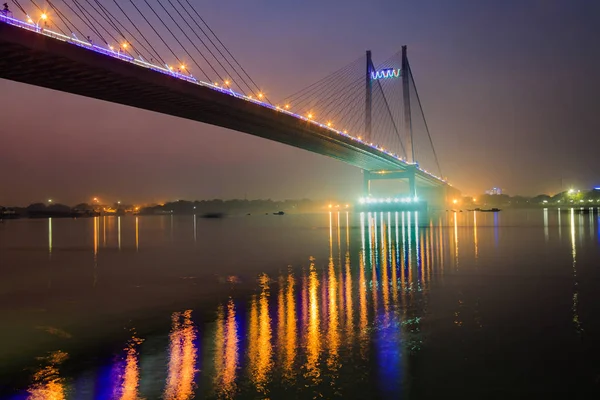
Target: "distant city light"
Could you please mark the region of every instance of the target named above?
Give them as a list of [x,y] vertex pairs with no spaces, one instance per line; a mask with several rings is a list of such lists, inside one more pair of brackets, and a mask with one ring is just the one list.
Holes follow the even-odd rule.
[[568,193],[571,194],[575,192],[575,190],[571,188],[571,189],[568,190]]
[[52,199],[48,199],[48,203],[52,203],[53,200]]

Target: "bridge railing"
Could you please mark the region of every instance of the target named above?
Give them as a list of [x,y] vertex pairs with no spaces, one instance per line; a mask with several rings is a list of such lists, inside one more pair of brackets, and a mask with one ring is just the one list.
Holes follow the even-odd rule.
[[119,50],[103,47],[78,38],[73,33],[73,36],[68,36],[43,27],[37,24],[26,22],[15,18],[11,16],[0,13],[0,21],[24,29],[90,50],[161,73],[215,90],[228,95],[254,103],[263,107],[271,109],[278,112],[284,113],[312,124],[369,147],[373,150],[394,158],[398,162],[407,166],[414,165],[419,171],[445,183],[449,183],[446,180],[431,173],[419,167],[418,163],[411,163],[397,154],[389,151],[371,142],[367,142],[344,131],[338,130],[332,127],[286,109],[264,102],[259,99],[236,92],[232,89],[199,80],[191,75],[184,74],[177,71],[167,65],[163,67],[149,62],[142,59],[137,59]]

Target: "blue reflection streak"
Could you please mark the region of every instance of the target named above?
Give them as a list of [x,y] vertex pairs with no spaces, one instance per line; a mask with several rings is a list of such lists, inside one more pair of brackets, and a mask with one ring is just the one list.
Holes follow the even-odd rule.
[[376,349],[378,370],[378,385],[384,398],[397,398],[396,396],[401,393],[403,372],[402,367],[402,353],[401,324],[393,318],[387,325],[384,325],[385,315],[381,315],[378,317],[380,329],[377,330],[375,345]]
[[498,227],[499,219],[498,214],[496,211],[494,214],[494,237],[495,247],[498,247],[499,237],[498,231],[499,229],[499,225]]

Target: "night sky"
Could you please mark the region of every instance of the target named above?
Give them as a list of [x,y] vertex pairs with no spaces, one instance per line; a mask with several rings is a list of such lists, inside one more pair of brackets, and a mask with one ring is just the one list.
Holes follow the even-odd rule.
[[[535,1],[440,0],[432,1],[244,1],[212,0],[196,3],[201,14],[271,99],[279,99],[304,87],[372,50],[375,63],[385,60],[405,44],[444,174],[465,194],[476,195],[495,185],[511,194],[553,193],[572,187],[583,189],[600,185],[598,153],[600,149],[600,45],[600,2],[591,0]],[[56,202],[75,204],[97,196],[106,201],[157,202],[178,199],[235,198],[356,198],[361,190],[361,170],[332,159],[248,135],[182,119],[2,80],[2,121],[0,125],[0,205],[24,204],[53,198]]]

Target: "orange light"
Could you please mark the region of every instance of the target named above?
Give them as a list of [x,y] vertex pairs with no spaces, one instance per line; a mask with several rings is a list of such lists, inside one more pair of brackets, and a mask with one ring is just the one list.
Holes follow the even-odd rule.
[[123,43],[122,47],[125,49],[129,48],[128,47],[128,44],[127,43]]
[[331,127],[332,125],[331,121],[330,123],[329,121],[327,124],[328,127]]
[[187,67],[183,64],[181,64],[180,69],[185,70],[186,68]]
[[289,109],[290,107],[289,103],[288,105],[287,103],[285,106],[286,109]]
[[41,13],[41,18],[42,20],[46,20],[48,18],[47,15],[48,14],[43,13],[42,15]]
[[458,200],[457,199],[453,199],[453,204],[457,204],[458,202]]
[[259,98],[263,98],[263,94],[261,93],[259,93],[258,96]]
[[332,204],[329,204],[328,207],[329,208],[331,209],[332,208]]
[[312,119],[313,118],[313,114],[310,113],[306,116],[310,119]]
[[230,82],[227,80],[223,83],[225,83],[225,85],[229,85]]

